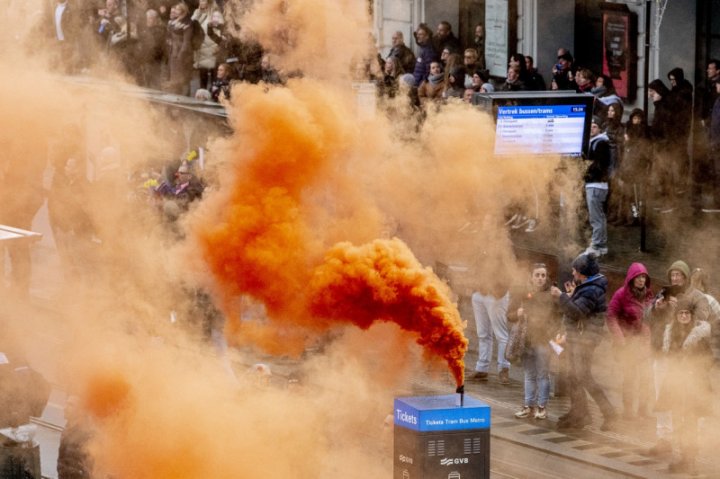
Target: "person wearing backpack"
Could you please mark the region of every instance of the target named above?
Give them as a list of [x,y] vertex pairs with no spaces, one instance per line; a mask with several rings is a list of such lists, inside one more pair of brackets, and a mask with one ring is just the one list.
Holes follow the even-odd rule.
[[213,17],[222,14],[214,0],[201,0],[198,7],[192,15],[193,35],[194,63],[193,65],[199,79],[199,88],[208,89],[215,79],[215,71],[217,64],[217,55],[219,51],[219,47],[207,34],[208,27]]

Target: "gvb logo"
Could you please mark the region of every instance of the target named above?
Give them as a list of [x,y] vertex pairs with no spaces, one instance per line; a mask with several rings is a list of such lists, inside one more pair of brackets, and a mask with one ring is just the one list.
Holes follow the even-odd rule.
[[402,463],[414,464],[413,463],[413,458],[401,454],[399,457],[399,461]]
[[445,458],[440,461],[440,465],[445,466],[468,464],[469,462],[468,458]]
[[410,475],[408,470],[406,469],[402,471],[402,479],[410,479]]

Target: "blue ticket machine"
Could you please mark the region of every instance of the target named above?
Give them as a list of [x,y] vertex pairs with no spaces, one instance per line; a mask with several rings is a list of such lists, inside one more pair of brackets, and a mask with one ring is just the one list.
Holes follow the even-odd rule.
[[463,406],[460,406],[460,396],[454,395],[396,398],[394,404],[394,479],[490,479],[490,426],[491,410],[489,405],[469,396],[465,397]]

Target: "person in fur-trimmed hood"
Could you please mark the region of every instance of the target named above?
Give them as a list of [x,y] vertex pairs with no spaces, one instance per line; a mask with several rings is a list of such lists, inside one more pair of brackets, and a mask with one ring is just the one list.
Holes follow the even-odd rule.
[[[645,320],[650,327],[651,339],[651,348],[654,361],[653,368],[656,397],[659,398],[661,388],[670,365],[671,361],[662,350],[664,333],[667,327],[674,319],[678,301],[687,301],[690,305],[695,320],[706,321],[709,316],[709,305],[706,297],[690,284],[690,267],[683,261],[677,260],[667,269],[667,275],[670,285],[662,288],[655,298],[651,307],[646,310]],[[648,450],[648,454],[653,456],[664,457],[671,452],[672,446],[670,441],[673,431],[672,414],[670,410],[656,412],[656,432],[658,439],[657,443]]]
[[665,327],[662,350],[669,360],[668,369],[661,386],[655,409],[659,411],[672,411],[675,429],[679,432],[679,440],[674,441],[679,450],[679,456],[674,457],[669,466],[669,471],[674,473],[678,472],[695,473],[695,458],[697,454],[698,418],[712,414],[710,377],[709,372],[713,359],[710,343],[711,329],[709,322],[695,318],[693,305],[688,299],[679,299],[674,312],[674,319]]

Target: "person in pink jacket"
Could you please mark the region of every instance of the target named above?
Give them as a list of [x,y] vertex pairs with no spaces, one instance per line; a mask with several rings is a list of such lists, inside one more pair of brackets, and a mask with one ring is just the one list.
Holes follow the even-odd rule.
[[645,309],[652,303],[653,295],[650,286],[650,278],[644,265],[638,262],[630,264],[624,284],[613,295],[608,307],[606,322],[612,338],[616,360],[622,365],[620,369],[623,371],[623,389],[624,419],[634,419],[634,398],[638,398],[638,417],[649,417],[651,403],[650,386],[650,329],[643,321]]

